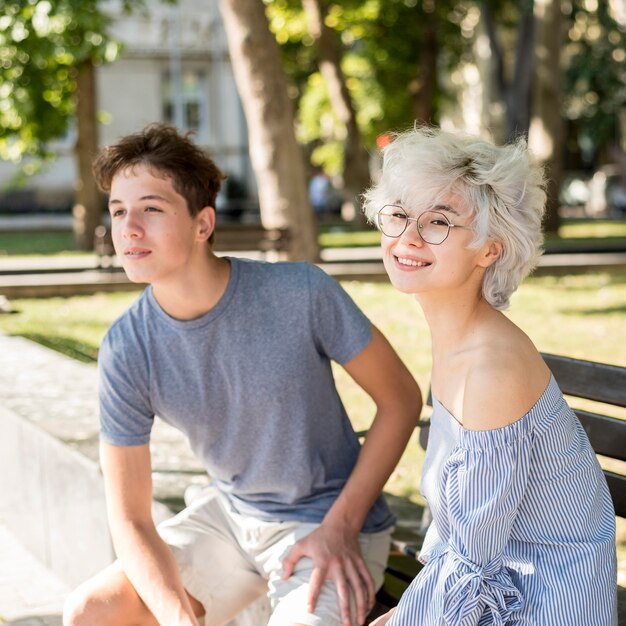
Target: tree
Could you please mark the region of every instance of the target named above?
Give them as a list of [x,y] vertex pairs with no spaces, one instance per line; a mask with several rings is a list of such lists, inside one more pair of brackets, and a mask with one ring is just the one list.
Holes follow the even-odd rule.
[[335,32],[326,25],[325,20],[326,8],[322,0],[301,0],[308,20],[309,31],[316,44],[319,69],[326,83],[328,93],[333,109],[346,131],[344,150],[343,179],[345,199],[355,207],[361,205],[357,197],[370,185],[369,157],[363,143],[357,121],[355,107],[347,86],[345,76],[341,66],[342,52],[337,40]]
[[[506,114],[506,128],[502,140],[528,134],[529,147],[546,167],[548,196],[545,229],[549,232],[557,232],[559,224],[559,193],[562,181],[567,140],[565,133],[564,117],[575,122],[569,126],[574,130],[574,152],[578,146],[595,160],[602,148],[613,145],[617,147],[620,139],[619,114],[626,103],[624,62],[626,58],[626,31],[617,22],[611,2],[588,2],[581,0],[565,3],[558,0],[527,0],[517,7],[515,3],[482,0],[482,21],[489,36],[492,68],[499,100],[504,103]],[[512,78],[506,79],[506,65],[515,67]]]
[[626,149],[626,121],[621,126],[619,119],[626,109],[626,21],[623,8],[620,15],[617,0],[606,0],[594,3],[575,0],[569,4],[566,25],[568,32],[567,42],[563,53],[567,63],[564,77],[565,107],[566,116],[574,125],[578,145],[584,151],[587,163],[596,165],[610,157],[606,148]]
[[87,250],[94,249],[94,233],[101,221],[102,213],[102,202],[100,194],[92,173],[92,164],[98,150],[98,143],[95,68],[92,58],[86,58],[79,63],[76,69],[75,113],[77,129],[77,138],[75,146],[75,152],[78,169],[78,179],[76,183],[76,199],[73,211],[75,243],[78,249]]
[[[354,116],[362,143],[368,151],[374,152],[377,138],[382,133],[407,127],[417,120],[435,123],[438,119],[440,104],[451,95],[441,79],[457,63],[464,45],[460,32],[460,25],[465,11],[464,4],[454,0],[429,0],[417,2],[410,0],[338,0],[324,0],[321,5],[324,10],[322,23],[337,48],[345,86],[354,110]],[[284,65],[293,85],[298,104],[298,138],[308,148],[314,165],[322,165],[328,173],[340,176],[350,160],[346,154],[346,131],[341,119],[342,104],[336,106],[329,94],[328,83],[318,71],[318,58],[325,56],[307,23],[300,0],[271,0],[268,4],[271,26],[282,48]]]
[[[485,76],[486,107],[488,111],[501,109],[504,113],[504,124],[499,133],[497,120],[487,117],[487,125],[494,133],[496,140],[506,142],[521,137],[527,137],[530,149],[545,168],[547,176],[547,202],[544,229],[549,232],[557,232],[559,224],[559,201],[564,159],[564,128],[562,118],[561,50],[563,43],[561,0],[526,0],[522,3],[501,2],[495,3],[491,0],[481,0],[481,25],[488,39],[490,52],[487,63],[479,62]],[[502,107],[493,107],[499,102]]]
[[258,0],[220,0],[219,4],[225,27],[233,70],[248,124],[251,160],[257,179],[262,223],[267,228],[288,228],[291,234],[290,259],[316,261],[319,256],[315,218],[308,199],[303,155],[295,137],[293,105],[288,96],[288,84],[276,40],[271,32],[263,3]]
[[[533,9],[533,0],[512,3],[508,1],[495,3],[494,0],[482,0],[480,7],[481,11],[481,20],[488,38],[491,55],[488,67],[488,75],[484,77],[484,82],[488,83],[487,92],[493,94],[495,101],[501,103],[504,111],[503,141],[509,141],[519,136],[526,136],[530,126],[531,88],[533,72],[535,19]],[[494,108],[492,101],[487,108]]]
[[38,163],[51,156],[47,143],[66,134],[72,120],[76,118],[77,138],[75,150],[79,175],[74,213],[76,242],[78,249],[92,249],[95,227],[100,223],[102,203],[91,173],[91,163],[98,148],[96,124],[94,67],[98,63],[114,60],[120,48],[107,37],[108,18],[98,10],[97,0],[86,0],[80,4],[69,0],[4,0],[0,28],[0,157],[19,163],[26,160],[27,171],[33,171]]
[[383,114],[377,124],[377,134],[392,129],[403,129],[415,122],[435,124],[440,120],[440,112],[442,104],[453,97],[441,77],[449,75],[458,64],[466,47],[462,34],[461,23],[467,11],[466,3],[455,0],[423,0],[417,3],[404,0],[379,0],[375,16],[373,10],[364,24],[362,40],[364,51],[370,61],[379,89]]
[[559,203],[560,190],[563,177],[564,151],[564,127],[562,113],[562,104],[561,51],[563,44],[563,21],[560,0],[535,0],[534,13],[536,22],[535,27],[535,67],[532,94],[532,116],[529,132],[529,147],[545,166],[547,177],[547,201],[544,227],[547,232],[557,232],[559,225]]

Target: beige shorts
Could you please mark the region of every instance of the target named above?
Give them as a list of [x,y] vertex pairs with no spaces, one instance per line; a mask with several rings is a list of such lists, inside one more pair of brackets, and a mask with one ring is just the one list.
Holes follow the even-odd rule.
[[[159,533],[172,550],[179,565],[184,585],[188,592],[202,603],[206,611],[205,626],[222,626],[262,595],[267,595],[272,612],[268,625],[273,626],[287,626],[293,624],[303,624],[307,626],[340,626],[341,622],[337,594],[334,584],[330,581],[325,583],[313,615],[306,610],[308,583],[312,570],[312,561],[307,558],[300,559],[290,579],[282,580],[282,560],[295,543],[316,529],[320,524],[295,522],[267,522],[240,515],[232,510],[227,498],[216,490],[210,489],[201,494],[181,513],[159,525]],[[391,528],[378,533],[360,534],[359,541],[364,559],[378,588],[382,585],[390,544]]]

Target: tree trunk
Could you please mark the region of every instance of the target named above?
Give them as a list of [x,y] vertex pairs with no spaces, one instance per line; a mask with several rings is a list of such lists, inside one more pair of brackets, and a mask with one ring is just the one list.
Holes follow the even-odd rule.
[[73,210],[73,228],[76,248],[80,250],[92,250],[94,245],[94,233],[101,220],[103,206],[101,197],[92,173],[92,164],[98,150],[98,134],[96,114],[96,96],[95,69],[92,61],[89,59],[82,62],[77,68],[76,89],[76,110],[77,138],[75,148],[75,152],[78,174],[75,203]]
[[495,105],[500,102],[504,88],[504,73],[502,52],[495,35],[495,26],[492,16],[487,7],[481,5],[481,18],[477,28],[473,45],[475,62],[479,73],[482,93],[481,106],[481,129],[487,130],[495,143],[500,144],[504,142],[506,136],[503,107]]
[[344,168],[343,175],[345,200],[353,205],[356,216],[361,216],[360,205],[360,194],[370,185],[369,156],[363,144],[361,134],[357,123],[355,107],[351,98],[341,66],[341,52],[334,33],[324,22],[326,10],[321,0],[301,0],[307,17],[310,34],[316,42],[319,68],[327,86],[330,101],[333,109],[346,131],[346,137],[344,151]]
[[263,2],[259,0],[220,0],[219,4],[225,27],[235,77],[248,125],[251,159],[258,185],[262,224],[267,228],[288,228],[292,236],[288,259],[293,260],[306,260],[314,262],[319,258],[316,220],[308,199],[306,178],[303,155],[295,137],[293,105],[288,96],[288,86],[277,43],[270,30]]
[[437,86],[437,64],[439,49],[437,34],[437,16],[433,9],[425,13],[425,37],[422,46],[421,72],[417,82],[417,88],[414,97],[414,105],[415,119],[423,123],[433,123],[435,111],[435,98]]
[[[507,77],[505,69],[505,56],[498,38],[496,21],[488,0],[484,0],[481,4],[481,21],[488,39],[491,55],[490,61],[492,65],[490,85],[494,87],[493,92],[504,108],[504,141],[510,141],[521,135],[527,135],[529,127],[531,98],[531,82],[533,69],[534,37],[534,20],[533,11],[529,8],[520,15],[517,31],[514,74],[513,78]],[[491,108],[493,102],[489,102],[487,106]]]
[[557,232],[559,224],[559,192],[562,180],[564,163],[563,145],[564,129],[562,114],[562,99],[560,54],[563,38],[562,12],[559,0],[535,0],[536,37],[535,52],[535,76],[533,88],[533,105],[529,136],[529,147],[534,154],[546,167],[547,178],[547,209],[544,224],[546,232]]
[[507,101],[507,140],[513,140],[520,136],[527,136],[529,128],[531,100],[531,86],[534,64],[534,54],[535,48],[534,43],[535,19],[532,9],[529,8],[521,14],[517,30],[517,35],[514,76],[508,86]]

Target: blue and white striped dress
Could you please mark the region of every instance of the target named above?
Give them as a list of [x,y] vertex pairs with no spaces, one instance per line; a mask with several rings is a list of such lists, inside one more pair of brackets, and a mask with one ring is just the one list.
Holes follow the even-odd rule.
[[422,491],[434,515],[419,558],[426,564],[402,598],[388,626],[617,626],[615,516],[606,481],[582,426],[565,401],[554,377],[534,407],[520,420],[503,428],[487,431],[466,431],[442,405],[435,400],[422,482]]

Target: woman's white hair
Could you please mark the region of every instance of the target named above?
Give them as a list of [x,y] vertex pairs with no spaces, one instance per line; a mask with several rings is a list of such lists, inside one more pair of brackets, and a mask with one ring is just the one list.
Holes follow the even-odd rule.
[[471,228],[475,235],[473,246],[479,247],[489,240],[499,241],[503,248],[500,257],[487,269],[483,281],[483,297],[496,309],[507,309],[511,295],[535,266],[542,251],[543,236],[541,226],[546,198],[542,168],[533,162],[523,139],[506,146],[497,146],[477,137],[442,131],[431,127],[418,127],[396,135],[383,151],[383,168],[380,181],[364,194],[364,212],[370,221],[374,222],[379,209],[386,204],[397,203],[413,211],[423,211],[437,204],[449,203],[451,195],[471,211],[473,218]]

